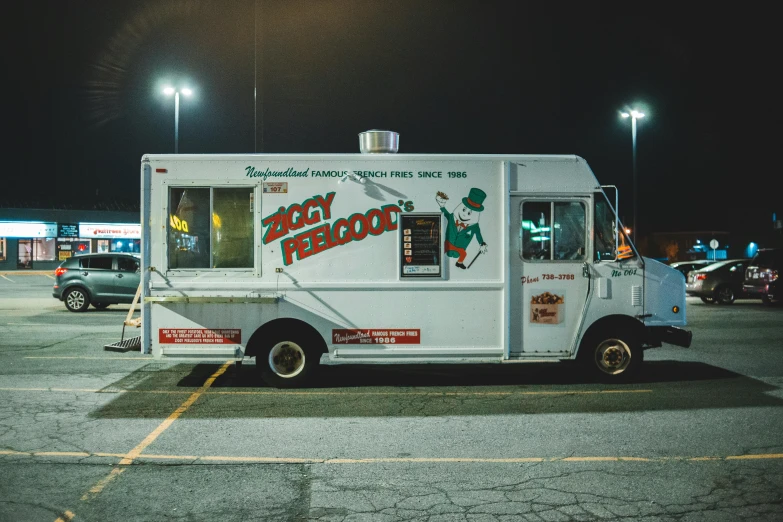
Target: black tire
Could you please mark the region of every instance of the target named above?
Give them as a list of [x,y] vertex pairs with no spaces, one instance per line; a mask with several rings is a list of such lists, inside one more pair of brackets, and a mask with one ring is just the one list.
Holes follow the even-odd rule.
[[710,297],[701,297],[702,302],[703,302],[706,304],[715,304],[715,299]]
[[109,304],[107,303],[92,303],[92,306],[97,309],[99,310],[103,310],[107,308],[108,308]]
[[318,368],[322,351],[317,338],[304,332],[298,331],[281,331],[264,340],[265,344],[256,357],[256,366],[261,378],[267,385],[278,388],[292,388],[301,387],[312,382]]
[[593,379],[608,383],[617,382],[626,382],[639,372],[643,363],[643,353],[640,341],[630,328],[624,327],[617,328],[604,328],[588,335],[581,344],[578,356],[584,371]]
[[72,312],[82,312],[86,311],[90,304],[90,298],[88,293],[82,288],[76,287],[68,290],[65,295],[64,301],[67,309]]
[[715,302],[719,304],[723,304],[725,305],[734,303],[736,297],[734,291],[728,286],[720,286],[715,291]]

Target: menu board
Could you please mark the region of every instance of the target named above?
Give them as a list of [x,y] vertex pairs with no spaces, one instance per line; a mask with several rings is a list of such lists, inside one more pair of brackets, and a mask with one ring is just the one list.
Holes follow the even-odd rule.
[[400,235],[401,277],[441,277],[441,256],[443,251],[441,237],[441,213],[414,213],[412,214],[400,214]]
[[78,238],[79,236],[79,225],[76,223],[58,223],[58,232],[57,237]]

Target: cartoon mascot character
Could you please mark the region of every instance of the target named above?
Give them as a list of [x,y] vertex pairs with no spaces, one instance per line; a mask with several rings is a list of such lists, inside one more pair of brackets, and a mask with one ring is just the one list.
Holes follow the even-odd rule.
[[479,225],[480,214],[484,209],[483,203],[486,197],[486,193],[478,188],[471,188],[468,196],[463,198],[461,203],[454,208],[453,212],[449,212],[445,207],[448,196],[442,192],[437,193],[436,200],[447,221],[446,236],[444,251],[448,257],[457,258],[456,266],[463,269],[467,269],[464,263],[467,254],[466,249],[475,236],[480,246],[480,254],[487,253],[487,245],[483,240]]

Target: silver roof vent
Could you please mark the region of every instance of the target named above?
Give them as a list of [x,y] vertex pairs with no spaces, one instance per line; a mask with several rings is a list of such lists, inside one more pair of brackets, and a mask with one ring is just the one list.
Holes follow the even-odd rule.
[[399,133],[391,131],[374,129],[360,133],[359,138],[360,150],[362,154],[385,153],[397,153],[399,146]]

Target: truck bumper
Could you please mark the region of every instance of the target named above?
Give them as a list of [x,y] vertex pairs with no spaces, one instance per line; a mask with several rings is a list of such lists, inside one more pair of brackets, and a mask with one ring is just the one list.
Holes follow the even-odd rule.
[[648,342],[648,346],[653,347],[661,346],[662,342],[686,348],[690,347],[692,340],[692,332],[677,327],[667,326],[647,326]]

